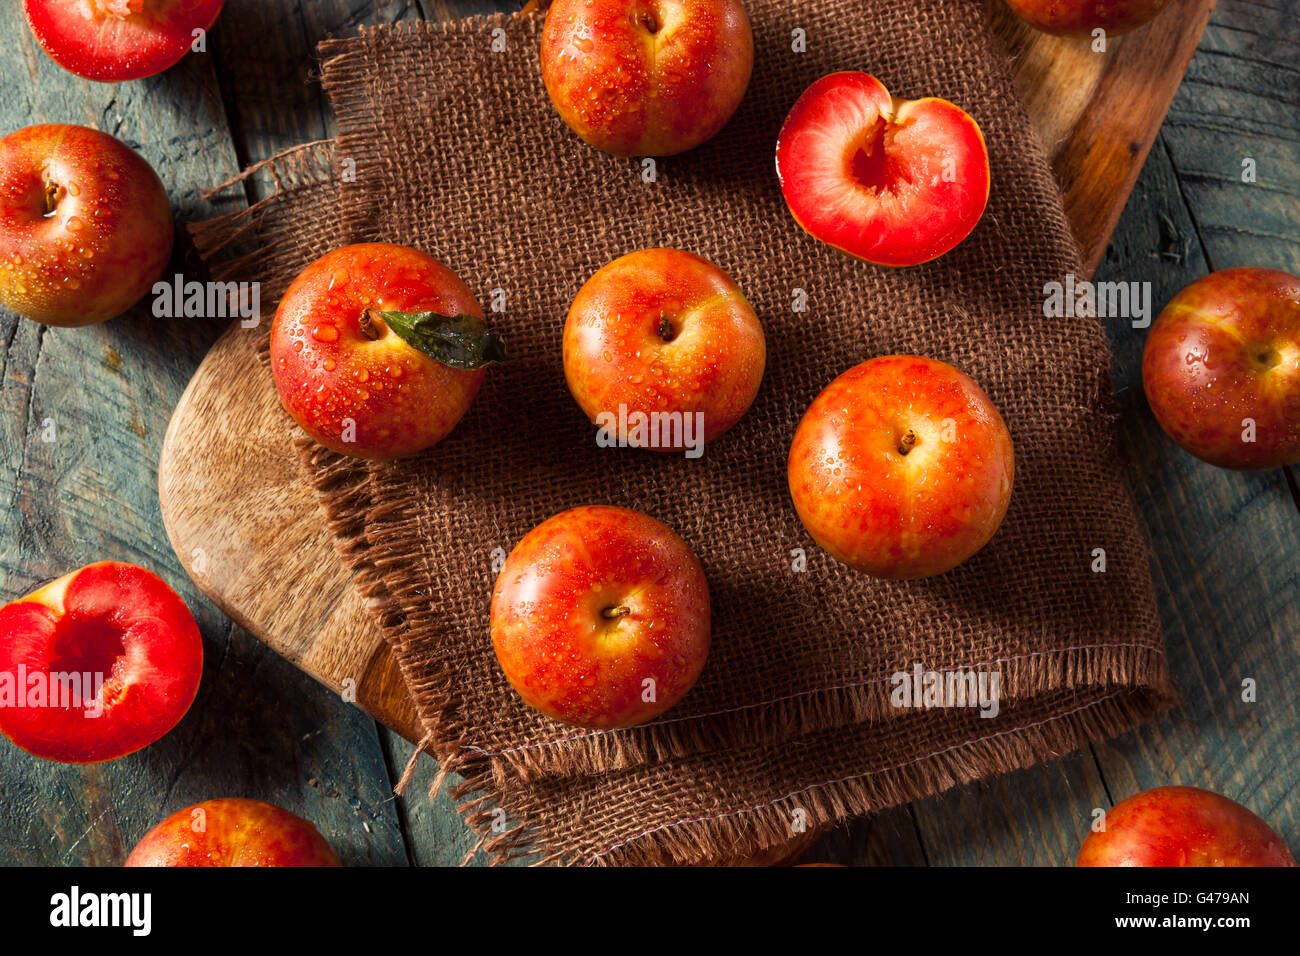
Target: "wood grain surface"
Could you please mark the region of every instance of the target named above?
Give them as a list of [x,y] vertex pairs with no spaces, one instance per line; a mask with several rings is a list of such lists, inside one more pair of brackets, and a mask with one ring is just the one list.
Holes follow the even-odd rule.
[[[116,865],[151,824],[189,803],[220,795],[268,799],[315,821],[349,864],[457,864],[475,842],[446,796],[425,798],[437,764],[424,758],[405,797],[390,793],[413,748],[252,638],[193,587],[162,531],[155,478],[163,431],[186,383],[220,329],[206,322],[159,323],[142,307],[106,325],[80,330],[43,329],[0,309],[0,496],[0,598],[9,599],[88,561],[115,557],[151,566],[179,589],[199,618],[207,657],[201,695],[179,728],[149,749],[108,764],[80,768],[41,761],[0,742],[0,863]],[[1147,528],[1174,673],[1185,707],[1124,737],[1062,760],[952,791],[839,828],[807,858],[859,864],[952,865],[1069,864],[1094,807],[1106,807],[1141,788],[1177,781],[1214,788],[1253,807],[1300,851],[1298,738],[1300,706],[1286,684],[1300,669],[1300,518],[1287,472],[1242,476],[1204,466],[1172,446],[1149,418],[1138,379],[1142,331],[1111,326],[1122,445]],[[1156,308],[1182,286],[1213,268],[1254,263],[1300,272],[1300,33],[1292,0],[1258,0],[1217,7],[1100,263],[1099,278],[1153,281]],[[8,66],[0,92],[0,132],[41,121],[81,122],[113,132],[145,155],[163,177],[180,222],[213,214],[197,191],[282,148],[333,134],[332,120],[311,74],[317,41],[373,22],[515,9],[517,1],[228,0],[207,55],[188,57],[164,76],[119,87],[87,83],[55,67],[34,45],[15,4],[0,5],[0,53]],[[1089,149],[1088,137],[1052,138],[1075,127],[1063,100],[1054,122],[1039,118],[1059,175]],[[1075,88],[1050,71],[1077,116],[1102,89],[1116,90],[1119,45],[1087,84]],[[1021,33],[1011,41],[1021,60],[1066,58],[1058,40]],[[1176,55],[1146,63],[1146,71],[1171,89],[1182,67]],[[1160,18],[1192,23],[1207,4],[1177,3]],[[1097,122],[1122,122],[1136,106],[1116,97]],[[1260,681],[1258,702],[1240,701],[1242,676]],[[182,246],[173,267],[197,277],[198,265]],[[1134,175],[1150,140],[1129,139]],[[1258,162],[1258,183],[1240,182],[1244,158]],[[46,419],[57,423],[57,441],[41,441]],[[239,460],[250,469],[265,467],[241,449]],[[1085,255],[1106,245],[1080,236]],[[1145,45],[1148,29],[1121,41]]]

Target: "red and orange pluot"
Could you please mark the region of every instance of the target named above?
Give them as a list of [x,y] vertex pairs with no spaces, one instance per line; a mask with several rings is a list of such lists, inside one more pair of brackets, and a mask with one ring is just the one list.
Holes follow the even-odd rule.
[[800,519],[816,542],[835,558],[856,569],[881,578],[921,578],[946,572],[974,555],[993,537],[1007,511],[1013,486],[1014,456],[1010,434],[995,406],[973,380],[947,363],[916,356],[895,354],[863,362],[838,377],[813,401],[797,428],[788,459],[789,488]]
[[238,798],[220,798],[206,801],[176,812],[153,827],[134,848],[124,865],[128,867],[337,867],[341,865],[337,854],[311,823],[281,808],[261,801]]
[[1076,859],[1076,866],[1157,867],[1295,867],[1294,858],[1277,833],[1246,807],[1211,791],[1187,786],[1165,786],[1139,793],[1120,802],[1105,814],[1105,829],[1089,832]]
[[1276,269],[1241,267],[1221,270],[1202,277],[1178,293],[1161,312],[1147,334],[1141,374],[1147,399],[1158,422],[1176,443],[1199,458],[1217,466],[1238,469],[1270,469],[1300,463],[1300,277]]
[[172,213],[162,182],[147,162],[118,139],[93,129],[67,124],[43,124],[20,129],[0,139],[0,302],[28,319],[54,326],[83,326],[102,322],[123,313],[150,291],[170,260],[173,241]]
[[546,17],[541,46],[542,77],[554,107],[567,125],[591,146],[618,156],[669,156],[693,148],[717,134],[736,110],[747,88],[753,64],[753,43],[748,16],[740,0],[554,0]]
[[871,263],[890,266],[911,266],[929,261],[953,249],[969,235],[982,216],[990,193],[990,166],[984,139],[976,122],[961,108],[943,99],[895,100],[877,78],[862,72],[839,72],[820,78],[802,94],[788,115],[777,139],[776,165],[783,195],[795,220],[814,238]]
[[315,441],[332,450],[359,459],[392,459],[416,454],[441,442],[460,421],[478,392],[488,364],[505,359],[504,344],[486,328],[481,309],[469,288],[446,266],[419,250],[387,243],[366,243],[344,246],[316,260],[295,278],[279,304],[273,323],[270,347],[272,374],[284,408]]
[[586,506],[562,512],[534,528],[515,546],[496,582],[491,603],[491,636],[502,670],[525,703],[552,718],[575,726],[604,729],[628,727],[659,717],[686,695],[703,669],[710,645],[710,601],[704,572],[694,553],[676,533],[648,515],[620,507]]
[[[684,424],[670,439],[649,446],[661,451],[683,450],[687,416],[698,416],[703,425],[702,442],[712,442],[734,425],[752,405],[766,366],[765,336],[757,316],[736,283],[718,267],[693,253],[670,249],[650,249],[627,254],[601,268],[582,286],[569,311],[563,334],[563,362],[568,388],[589,419],[598,424],[602,415],[615,416],[621,423],[620,408],[650,416],[665,412]],[[618,436],[627,442],[626,428]]]
[[1081,36],[1090,35],[1095,29],[1101,29],[1112,35],[1118,35],[1135,29],[1149,22],[1169,4],[1170,0],[1007,0],[1007,5],[1023,20],[1037,29],[1056,34]]

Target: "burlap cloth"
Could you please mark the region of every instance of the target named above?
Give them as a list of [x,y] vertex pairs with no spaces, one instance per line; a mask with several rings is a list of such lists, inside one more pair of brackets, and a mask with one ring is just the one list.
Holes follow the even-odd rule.
[[[749,0],[756,45],[754,79],[736,116],[716,139],[681,157],[659,160],[651,183],[639,161],[610,158],[582,144],[552,111],[538,72],[539,15],[386,26],[322,44],[323,82],[338,115],[338,137],[273,159],[274,194],[249,209],[197,227],[195,237],[219,276],[261,279],[273,300],[308,261],[343,242],[382,240],[420,247],[454,268],[488,306],[493,289],[504,290],[506,311],[489,315],[514,355],[508,367],[492,367],[471,411],[448,439],[418,459],[367,466],[297,441],[343,555],[398,658],[443,773],[457,772],[464,815],[497,859],[531,852],[561,863],[679,863],[754,852],[785,842],[801,824],[814,828],[1068,752],[1086,740],[1113,736],[1173,701],[1144,542],[1113,448],[1108,349],[1096,320],[1043,318],[1043,284],[1082,272],[1053,178],[978,4],[961,0]],[[833,377],[867,357],[899,351],[936,356],[971,373],[1002,411],[1015,441],[1017,472],[1010,512],[991,545],[953,572],[930,580],[890,584],[849,571],[819,550],[799,523],[786,491],[785,454],[802,410]],[[713,650],[697,687],[665,717],[639,729],[599,733],[564,727],[524,707],[499,671],[487,627],[495,548],[507,551],[537,522],[581,503],[612,503],[648,512],[678,531],[704,562],[713,601]],[[699,459],[595,446],[594,432],[565,388],[559,343],[569,301],[597,267],[626,252],[659,245],[699,252],[735,278],[764,322],[768,371],[751,412]],[[812,80],[838,68],[873,72],[900,98],[942,94],[970,111],[986,134],[994,180],[984,220],[959,249],[924,267],[889,271],[848,258],[804,235],[784,208],[773,167],[774,138],[789,107]],[[995,720],[969,710],[899,710],[888,707],[889,675],[918,664],[925,669],[980,668],[1001,673],[1003,703]],[[1106,550],[1105,573],[1092,571],[1093,549]],[[793,30],[805,30],[807,53],[792,50]],[[793,311],[797,289],[806,291],[808,311]]]

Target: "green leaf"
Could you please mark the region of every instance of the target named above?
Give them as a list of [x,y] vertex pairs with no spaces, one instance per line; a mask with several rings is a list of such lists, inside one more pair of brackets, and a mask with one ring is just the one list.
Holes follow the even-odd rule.
[[[404,341],[442,364],[458,370],[469,371],[480,369],[491,363],[504,363],[507,357],[504,340],[490,331],[483,318],[467,313],[449,316],[433,312],[407,312],[367,310],[380,316],[388,327]],[[367,324],[363,313],[362,324]]]

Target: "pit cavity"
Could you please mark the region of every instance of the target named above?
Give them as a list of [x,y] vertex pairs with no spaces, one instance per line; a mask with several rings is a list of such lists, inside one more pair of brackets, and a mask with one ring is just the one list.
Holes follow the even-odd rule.
[[889,121],[884,117],[878,117],[876,121],[862,132],[854,141],[850,149],[849,160],[849,172],[852,178],[863,187],[874,192],[888,191],[895,184],[888,153],[888,135]]
[[635,15],[636,22],[651,35],[657,34],[662,28],[662,22],[658,10],[654,7],[646,7],[638,11]]
[[50,672],[100,674],[106,679],[111,675],[115,661],[126,654],[122,632],[119,626],[105,616],[86,620],[76,620],[65,617],[60,620],[53,644],[53,658],[49,665]]
[[1253,351],[1253,356],[1260,366],[1266,369],[1271,369],[1276,367],[1282,363],[1282,356],[1278,350],[1268,345],[1263,346],[1257,346]]

